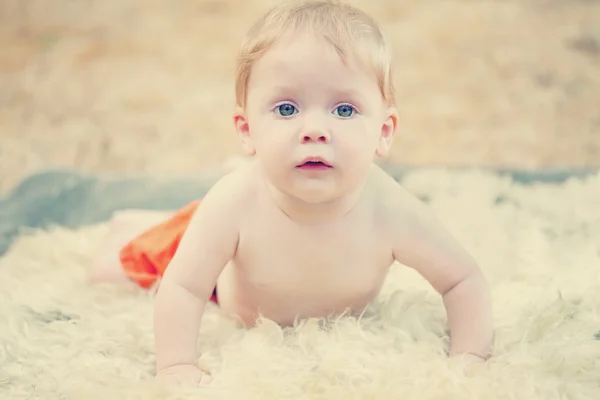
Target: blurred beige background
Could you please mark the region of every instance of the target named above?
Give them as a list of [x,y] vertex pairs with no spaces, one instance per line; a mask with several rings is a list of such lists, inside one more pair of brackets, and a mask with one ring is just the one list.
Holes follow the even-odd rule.
[[[86,171],[172,173],[198,173],[241,151],[230,118],[233,107],[233,61],[239,42],[252,20],[278,1],[203,0],[0,0],[0,192],[8,189],[25,175],[45,167],[74,166]],[[374,15],[392,37],[397,64],[395,77],[401,114],[401,129],[389,161],[407,164],[464,165],[499,165],[527,168],[600,165],[600,1],[586,0],[412,0],[357,0],[352,2]]]

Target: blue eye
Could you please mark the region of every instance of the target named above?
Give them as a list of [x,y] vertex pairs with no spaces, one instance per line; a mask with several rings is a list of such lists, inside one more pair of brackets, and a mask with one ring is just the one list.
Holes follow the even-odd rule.
[[345,104],[337,107],[335,111],[337,115],[343,118],[348,118],[352,116],[354,114],[355,110],[352,106]]
[[280,115],[286,117],[295,114],[296,110],[295,106],[291,104],[287,103],[286,103],[279,105],[276,109],[276,110],[279,114]]

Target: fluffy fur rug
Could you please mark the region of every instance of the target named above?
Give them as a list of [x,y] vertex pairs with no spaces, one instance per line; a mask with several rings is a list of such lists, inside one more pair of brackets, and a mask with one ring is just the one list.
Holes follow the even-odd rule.
[[559,185],[518,186],[508,179],[481,173],[422,172],[409,174],[404,183],[408,189],[428,200],[432,208],[479,261],[493,289],[496,333],[495,358],[465,375],[459,361],[446,358],[445,314],[439,297],[411,270],[395,264],[381,295],[359,320],[348,317],[302,321],[295,328],[283,329],[265,319],[252,330],[241,330],[212,307],[203,320],[200,344],[203,354],[200,362],[212,370],[214,381],[210,387],[193,390],[174,390],[160,387],[153,381],[152,294],[132,286],[87,286],[86,271],[100,240],[107,228],[105,224],[73,231],[58,227],[49,231],[33,231],[19,239],[0,262],[0,398],[87,399],[134,399],[195,398],[210,399],[518,399],[531,400],[570,399],[575,400],[600,399],[600,174],[585,180],[575,180]]

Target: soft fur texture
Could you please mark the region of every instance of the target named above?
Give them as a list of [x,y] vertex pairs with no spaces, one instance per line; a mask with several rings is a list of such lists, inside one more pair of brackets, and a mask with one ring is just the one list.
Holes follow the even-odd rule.
[[34,232],[21,238],[0,262],[0,398],[89,399],[119,398],[286,399],[565,399],[600,399],[600,174],[583,181],[572,181],[559,185],[515,186],[509,179],[481,173],[421,172],[411,173],[403,183],[412,192],[428,198],[435,212],[478,260],[492,286],[495,309],[496,342],[495,358],[465,374],[459,361],[446,358],[445,313],[440,298],[413,270],[395,265],[381,295],[359,320],[344,316],[326,321],[306,320],[286,330],[265,319],[254,329],[242,330],[212,307],[204,318],[200,337],[201,363],[211,369],[215,380],[210,387],[192,390],[162,388],[153,381],[152,293],[133,286],[87,286],[86,274],[106,225],[71,231],[62,228]]

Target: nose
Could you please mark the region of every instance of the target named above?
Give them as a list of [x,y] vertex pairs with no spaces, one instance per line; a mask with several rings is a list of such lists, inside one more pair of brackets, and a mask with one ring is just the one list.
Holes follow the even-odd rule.
[[317,142],[325,143],[329,143],[330,139],[330,134],[324,130],[318,129],[311,129],[313,130],[305,131],[300,135],[301,143],[319,143]]
[[305,114],[300,133],[300,142],[304,144],[313,143],[328,143],[331,138],[330,132],[327,128],[327,123],[322,116],[315,112],[316,113]]
[[328,128],[327,114],[326,116],[320,108],[315,110],[306,110],[299,122],[301,123],[299,135],[300,142],[301,144],[322,143],[329,143],[331,139],[331,134]]

